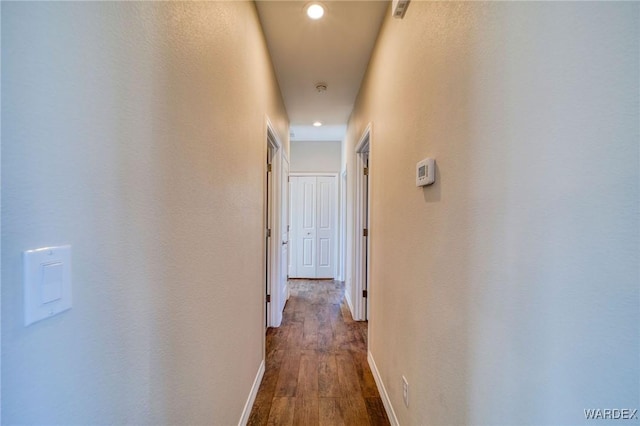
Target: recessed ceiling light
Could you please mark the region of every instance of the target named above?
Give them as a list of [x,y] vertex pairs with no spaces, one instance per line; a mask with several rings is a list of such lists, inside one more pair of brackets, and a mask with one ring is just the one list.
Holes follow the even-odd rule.
[[313,126],[318,127],[322,126],[322,122],[319,121],[315,121],[313,124]]
[[321,18],[324,14],[324,7],[321,5],[317,3],[311,3],[307,8],[307,15],[312,19],[316,20]]

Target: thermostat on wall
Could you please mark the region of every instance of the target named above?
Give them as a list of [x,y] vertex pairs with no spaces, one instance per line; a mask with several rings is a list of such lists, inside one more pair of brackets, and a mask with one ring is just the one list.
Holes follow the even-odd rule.
[[416,186],[419,187],[429,185],[434,183],[435,179],[435,160],[432,158],[427,158],[423,160],[418,162],[416,168]]

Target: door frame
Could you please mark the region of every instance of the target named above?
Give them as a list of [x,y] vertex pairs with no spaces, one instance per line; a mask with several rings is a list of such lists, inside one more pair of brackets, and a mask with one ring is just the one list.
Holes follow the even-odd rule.
[[[339,183],[338,178],[341,173],[335,172],[290,172],[289,177],[332,177],[334,180],[334,215],[335,221],[334,228],[332,250],[333,248],[334,279],[337,279],[338,269],[337,260],[338,262],[338,239],[339,235],[338,231],[339,225],[339,221],[340,201],[338,185]],[[295,259],[294,255],[298,248],[296,243],[297,239],[297,226],[292,225],[291,229],[289,251],[290,249],[290,259]],[[293,216],[293,206],[291,203],[291,211],[290,215]],[[289,190],[291,191],[291,186],[289,186]],[[289,194],[290,199],[291,201],[291,194]]]
[[[280,230],[279,238],[276,242],[279,254],[279,282],[285,281],[285,288],[283,292],[279,292],[275,299],[283,309],[274,310],[272,322],[274,327],[280,326],[282,319],[282,314],[286,302],[290,296],[288,280],[289,276],[289,268],[291,256],[290,228],[291,220],[289,172],[290,168],[290,162],[287,153],[281,149],[280,162],[280,182],[279,191],[280,200],[279,204],[280,208],[279,220]],[[287,254],[286,259],[283,259],[283,248],[286,244],[287,250]]]
[[[280,261],[281,256],[280,245],[282,209],[282,159],[285,154],[279,137],[269,117],[265,115],[265,157],[268,156],[269,147],[274,150],[271,166],[270,179],[267,178],[267,165],[265,161],[264,168],[265,183],[264,234],[266,241],[266,252],[264,257],[265,281],[263,299],[265,310],[266,327],[279,327],[282,317],[282,312],[271,308],[281,304],[279,292],[274,291],[280,281],[281,273]],[[271,296],[271,301],[267,303],[267,296]]]
[[[367,194],[364,193],[363,187],[365,182],[363,153],[367,153],[369,165],[371,165],[372,129],[372,123],[369,123],[365,129],[355,148],[356,177],[355,184],[354,232],[353,236],[354,246],[354,287],[355,291],[354,320],[364,321],[369,319],[371,291],[371,277],[370,272],[371,246],[370,242],[371,238],[371,171],[369,166]],[[367,214],[368,236],[363,237],[365,206]],[[367,290],[367,298],[363,294],[363,290]]]
[[338,260],[339,273],[337,279],[340,281],[346,281],[346,268],[347,256],[346,251],[347,229],[347,171],[346,169],[340,174],[339,197],[339,244],[339,262]]

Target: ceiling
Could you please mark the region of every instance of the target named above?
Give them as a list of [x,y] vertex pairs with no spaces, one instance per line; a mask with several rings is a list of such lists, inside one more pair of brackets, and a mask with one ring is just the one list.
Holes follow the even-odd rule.
[[[258,12],[292,128],[292,140],[302,140],[296,134],[304,135],[304,140],[341,140],[339,129],[345,129],[383,19],[389,5],[387,1],[319,1],[325,8],[325,15],[320,19],[314,21],[306,16],[306,7],[311,1],[256,1]],[[314,88],[318,82],[326,83],[327,90],[320,93]],[[311,127],[314,121],[322,121],[323,127]]]

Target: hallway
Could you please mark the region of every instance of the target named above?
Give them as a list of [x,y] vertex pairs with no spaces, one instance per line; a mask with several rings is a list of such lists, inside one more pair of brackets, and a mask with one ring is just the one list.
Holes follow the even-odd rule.
[[[0,425],[207,425],[286,424],[497,425],[548,426],[609,423],[588,421],[589,410],[640,409],[640,2],[452,2],[410,1],[403,17],[395,17],[393,1],[326,1],[322,19],[312,19],[307,1],[87,2],[2,2],[1,14],[0,271]],[[295,178],[310,177],[306,201],[309,213],[298,228],[287,196]],[[315,275],[288,270],[303,227]],[[317,202],[332,185],[318,189],[318,178],[330,176],[335,182],[334,204]],[[288,277],[335,277],[336,281],[295,281],[285,306]],[[332,260],[336,267],[332,274],[317,273]],[[424,187],[423,174],[436,180]],[[71,255],[57,260],[58,248]]]
[[373,377],[367,362],[367,322],[354,322],[344,299],[344,285],[336,281],[318,281],[297,280],[290,281],[291,295],[284,310],[282,325],[278,328],[268,328],[266,340],[266,370],[248,424],[253,425],[275,424],[280,425],[294,424],[315,425],[384,425],[389,424]]

